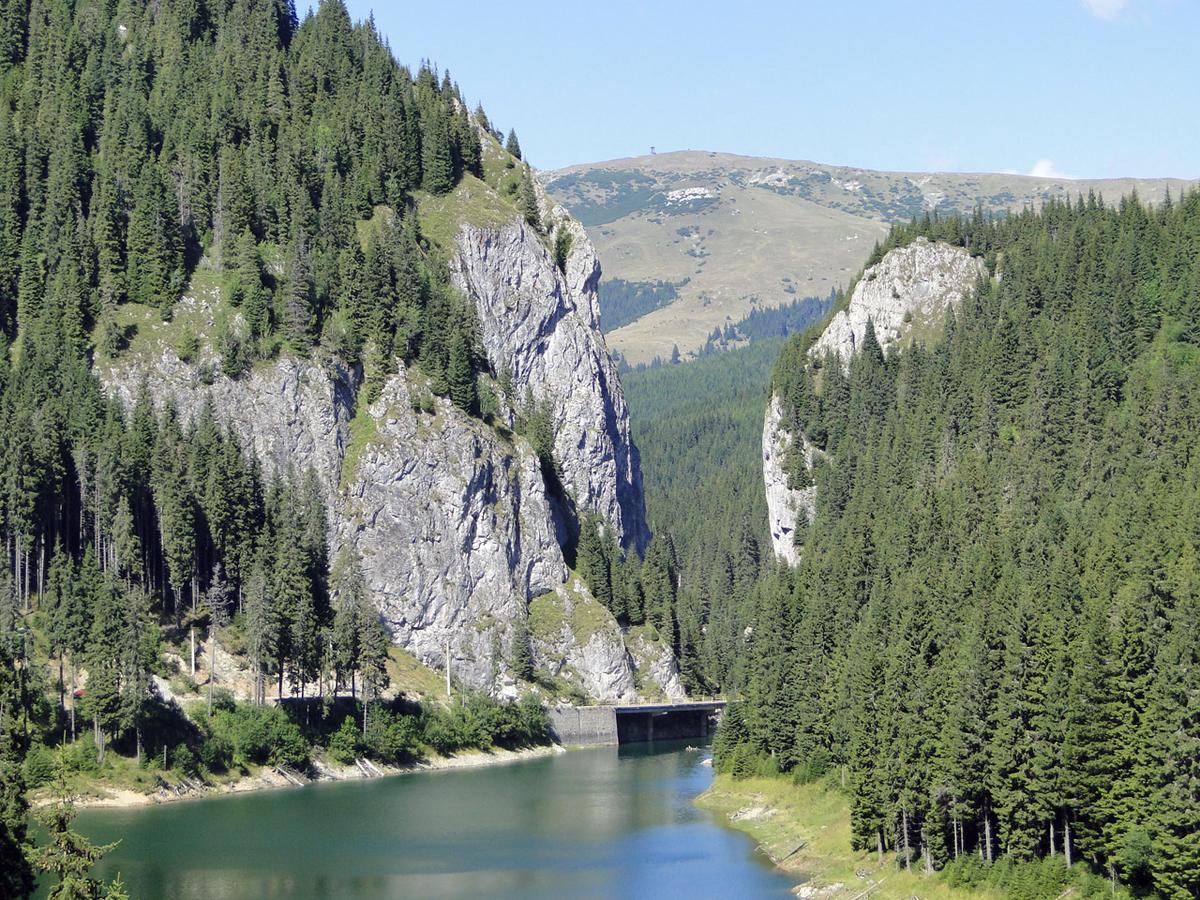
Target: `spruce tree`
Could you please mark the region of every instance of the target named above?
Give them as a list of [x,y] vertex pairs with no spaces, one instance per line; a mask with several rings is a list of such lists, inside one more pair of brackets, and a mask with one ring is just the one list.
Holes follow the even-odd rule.
[[527,224],[539,232],[542,228],[542,224],[537,195],[529,167],[525,166],[522,170],[517,199],[519,209]]
[[522,160],[522,155],[520,145],[515,130],[510,129],[505,145],[505,150],[518,160]]
[[474,413],[478,402],[477,390],[470,345],[464,329],[461,325],[452,330],[449,342],[449,354],[447,370],[447,379],[451,400],[460,408],[469,413]]

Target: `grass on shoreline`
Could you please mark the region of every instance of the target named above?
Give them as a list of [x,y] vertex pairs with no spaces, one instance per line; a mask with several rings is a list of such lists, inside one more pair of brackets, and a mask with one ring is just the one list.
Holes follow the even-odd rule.
[[1005,894],[990,890],[968,891],[951,887],[941,878],[899,868],[890,854],[881,865],[873,854],[851,850],[850,814],[846,796],[832,784],[820,782],[797,786],[782,778],[752,778],[736,781],[730,775],[717,775],[712,786],[696,800],[697,805],[716,814],[724,824],[749,834],[781,869],[801,881],[807,881],[817,892],[812,897],[857,897],[874,884],[880,885],[869,893],[871,899],[884,898],[935,900],[970,897],[979,900],[1000,900]]

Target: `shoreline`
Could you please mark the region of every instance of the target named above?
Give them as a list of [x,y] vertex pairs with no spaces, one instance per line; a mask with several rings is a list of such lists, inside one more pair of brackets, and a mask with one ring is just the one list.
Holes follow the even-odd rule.
[[847,900],[859,898],[907,900],[914,896],[936,900],[947,898],[971,898],[975,900],[1000,900],[1002,894],[988,889],[968,890],[952,887],[939,877],[900,869],[889,856],[885,862],[878,862],[875,854],[852,850],[848,800],[834,784],[821,782],[797,785],[784,778],[749,778],[736,782],[728,775],[717,775],[711,785],[692,802],[711,813],[722,825],[745,833],[756,843],[756,849],[780,871],[798,882],[791,893],[807,900]]
[[[369,776],[356,765],[331,764],[323,760],[314,761],[311,768],[317,775],[299,785],[278,774],[269,766],[229,781],[205,785],[203,789],[172,793],[161,789],[147,793],[128,788],[112,787],[97,784],[90,787],[104,796],[77,796],[70,799],[75,809],[127,809],[273,790],[344,781],[366,780],[376,777],[389,777],[509,764],[568,752],[566,748],[556,743],[513,750],[498,748],[490,750],[471,750],[450,756],[429,757],[401,766],[394,766],[370,763],[380,776]],[[31,807],[38,808],[53,805],[57,799],[53,797],[31,798]]]

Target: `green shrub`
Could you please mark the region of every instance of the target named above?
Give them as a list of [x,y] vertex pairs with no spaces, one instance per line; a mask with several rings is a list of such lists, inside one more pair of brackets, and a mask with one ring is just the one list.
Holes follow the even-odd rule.
[[228,771],[233,760],[234,746],[231,740],[224,734],[218,734],[207,735],[198,748],[197,755],[201,766],[210,773],[220,773]]
[[456,719],[452,718],[450,714],[440,709],[435,708],[426,711],[421,724],[421,740],[436,752],[443,755],[451,753],[464,746]]
[[198,354],[200,347],[199,337],[190,327],[186,327],[177,337],[174,343],[174,349],[181,362],[190,363]]
[[420,728],[416,716],[400,714],[385,708],[372,710],[368,718],[368,727],[363,739],[363,744],[369,757],[385,763],[397,764],[410,760],[417,755]]
[[170,761],[175,769],[189,776],[199,775],[199,762],[197,756],[187,744],[179,743],[170,755]]
[[738,748],[749,740],[749,732],[746,725],[743,704],[739,702],[731,702],[726,707],[719,727],[713,740],[713,753],[715,770],[720,773],[729,773]]
[[239,706],[232,710],[221,710],[215,713],[212,721],[215,732],[226,735],[232,743],[235,757],[243,763],[305,765],[308,758],[308,746],[298,726],[278,707]]
[[[1017,861],[1005,856],[990,865],[981,860],[977,854],[969,853],[949,862],[942,871],[941,876],[951,888],[967,890],[995,890],[1014,900],[1034,900],[1062,895],[1069,887],[1081,898],[1097,898],[1111,896],[1113,889],[1107,880],[1088,870],[1084,864],[1078,863],[1069,870],[1064,867],[1062,856],[1046,857],[1038,860]],[[1117,896],[1129,896],[1122,889]]]
[[46,747],[36,744],[28,753],[24,762],[24,779],[28,788],[35,788],[51,782],[55,776],[56,762],[54,753]]
[[81,738],[68,745],[64,751],[64,759],[68,772],[94,774],[100,769],[97,760],[96,747],[92,739]]
[[807,759],[803,760],[794,767],[792,773],[793,783],[799,785],[813,782],[818,780],[828,772],[833,762],[831,754],[823,749],[818,749]]
[[347,716],[343,721],[340,727],[330,736],[327,747],[328,752],[331,757],[342,764],[347,764],[354,761],[361,753],[360,729],[352,716]]
[[560,227],[555,236],[554,253],[554,260],[556,268],[565,275],[565,269],[573,244],[573,235],[563,227]]
[[249,345],[239,335],[228,329],[222,329],[217,336],[217,348],[221,363],[221,370],[228,378],[237,379],[249,369],[252,362],[252,354]]
[[549,717],[546,709],[539,699],[530,693],[520,700],[515,709],[521,723],[522,735],[522,744],[529,745],[542,745],[551,743],[551,730]]

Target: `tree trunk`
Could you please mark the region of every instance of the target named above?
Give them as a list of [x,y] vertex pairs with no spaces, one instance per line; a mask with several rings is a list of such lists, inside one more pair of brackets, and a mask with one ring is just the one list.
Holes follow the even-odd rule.
[[884,860],[884,848],[883,831],[881,827],[877,827],[877,855],[878,861],[881,865]]
[[[164,594],[172,593],[174,592],[168,589],[165,571],[165,547],[164,530],[161,518],[159,518],[159,583],[164,589]],[[177,606],[177,597],[171,596],[171,606],[173,612]],[[175,587],[171,584],[170,588]]]
[[1072,864],[1072,853],[1069,811],[1064,814],[1064,831],[1063,842],[1065,863],[1068,870]]
[[906,870],[911,871],[911,856],[909,842],[907,815],[906,810],[902,808],[902,830],[904,858]]
[[991,830],[990,815],[986,811],[984,820],[985,830],[986,860],[990,865],[993,861],[992,839]]
[[58,684],[60,700],[60,710],[66,715],[65,691],[64,672],[64,661],[65,651],[60,651],[59,655],[58,674]]
[[211,645],[210,654],[210,666],[208,690],[208,716],[211,717],[212,713],[212,702],[214,685],[216,678],[216,671],[217,661],[216,657],[217,647],[217,640],[215,634],[210,636]]
[[196,676],[196,657],[195,634],[195,628],[193,624],[190,629],[190,672],[192,680],[194,681]]
[[74,656],[72,652],[70,667],[71,691],[72,701],[70,707],[70,721],[71,741],[73,742],[77,739],[76,722],[76,699],[75,695],[77,674]]
[[1056,853],[1055,840],[1055,827],[1053,817],[1049,824],[1049,855],[1053,857]]

